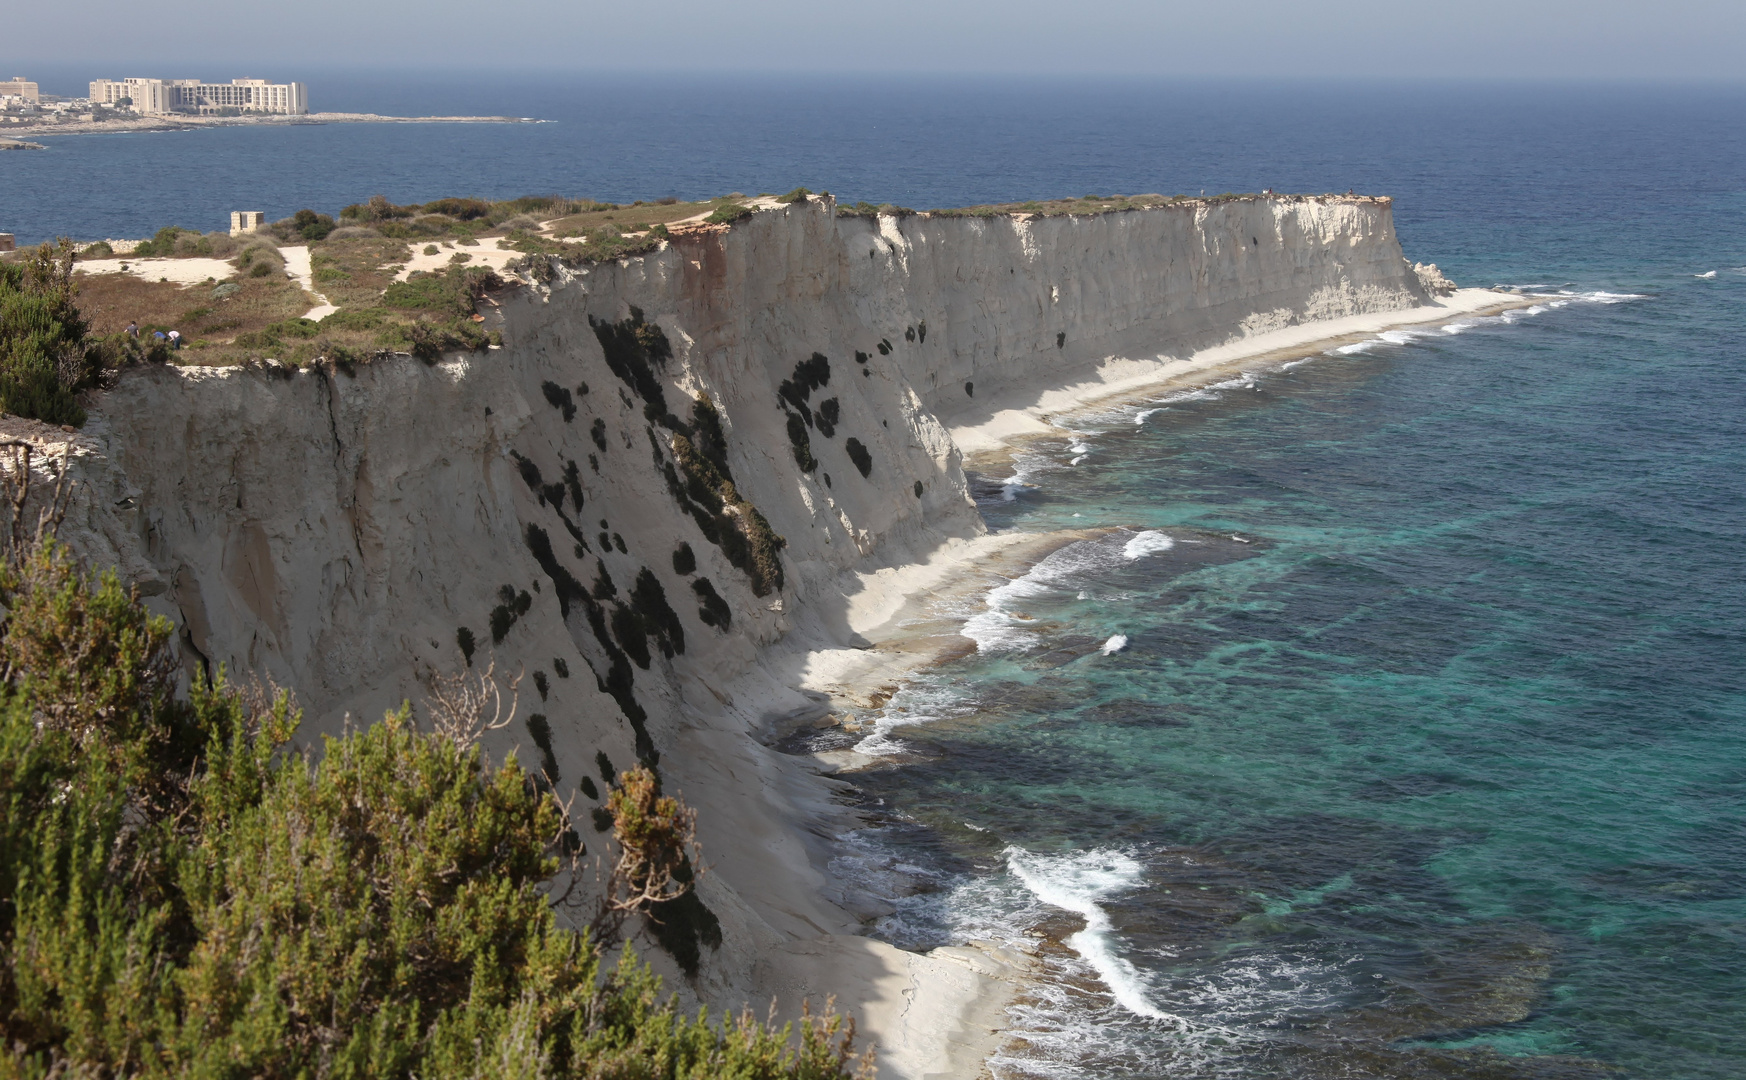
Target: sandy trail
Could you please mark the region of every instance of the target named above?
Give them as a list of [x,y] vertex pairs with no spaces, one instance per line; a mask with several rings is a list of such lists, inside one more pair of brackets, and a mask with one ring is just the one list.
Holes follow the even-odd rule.
[[[396,274],[396,280],[405,281],[414,271],[437,272],[447,268],[458,254],[470,256],[463,265],[488,267],[499,272],[511,261],[521,257],[521,253],[505,246],[501,237],[488,237],[480,240],[477,246],[457,246],[451,241],[432,240],[422,244],[415,240],[408,243],[414,251],[402,270]],[[436,248],[434,253],[427,252],[427,248]]]
[[120,257],[116,258],[81,261],[75,265],[75,273],[98,274],[128,273],[148,281],[165,281],[184,286],[223,281],[235,275],[235,268],[226,260],[214,258],[136,258]]

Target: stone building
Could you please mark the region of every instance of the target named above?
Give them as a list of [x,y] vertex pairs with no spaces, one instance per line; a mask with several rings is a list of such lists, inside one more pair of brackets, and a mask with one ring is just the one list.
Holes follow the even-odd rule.
[[174,113],[217,114],[229,110],[260,114],[303,115],[309,112],[307,87],[301,83],[274,84],[262,79],[235,79],[228,83],[206,83],[196,79],[160,79],[128,78],[120,80],[98,79],[89,84],[89,98],[95,104],[117,105],[125,98],[134,110],[146,115],[161,115]]
[[0,80],[0,97],[18,97],[32,103],[36,103],[41,99],[37,82],[27,80],[20,76],[15,76],[8,80]]
[[264,212],[258,211],[233,211],[231,215],[230,236],[236,237],[257,233],[265,225]]

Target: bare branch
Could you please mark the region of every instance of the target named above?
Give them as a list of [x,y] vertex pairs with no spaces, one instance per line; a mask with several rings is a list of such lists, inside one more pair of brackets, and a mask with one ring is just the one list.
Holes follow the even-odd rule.
[[425,701],[433,732],[461,747],[473,746],[485,733],[507,727],[515,717],[519,702],[519,685],[525,672],[520,670],[507,687],[509,699],[505,710],[504,692],[495,676],[495,660],[483,673],[462,672],[450,675],[433,674],[430,680],[430,695]]
[[0,441],[0,450],[6,453],[0,461],[0,505],[7,516],[4,557],[7,565],[17,568],[43,540],[57,536],[68,509],[72,493],[70,440],[63,444],[59,461],[51,455],[45,458],[45,468],[56,481],[46,503],[38,502],[33,525],[30,521],[29,507],[34,475],[33,456],[38,448],[27,440]]
[[656,776],[649,769],[641,767],[622,773],[608,800],[618,852],[608,871],[599,909],[591,928],[605,947],[617,941],[624,920],[634,912],[658,922],[654,907],[681,898],[694,887],[695,879],[705,871],[696,837],[696,811],[671,796],[658,796]]

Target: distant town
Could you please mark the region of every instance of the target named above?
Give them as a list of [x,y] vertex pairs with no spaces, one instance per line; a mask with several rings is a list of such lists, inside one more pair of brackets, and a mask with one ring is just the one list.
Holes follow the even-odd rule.
[[0,81],[0,149],[44,149],[43,145],[7,135],[45,135],[164,130],[247,124],[444,122],[449,123],[537,123],[533,118],[490,116],[393,117],[367,113],[311,112],[308,88],[302,82],[274,83],[258,78],[240,78],[225,82],[208,82],[197,79],[124,78],[91,80],[85,97],[67,97],[41,93],[39,83],[19,75]]
[[0,123],[30,124],[61,119],[92,121],[133,117],[283,115],[306,115],[310,112],[307,87],[302,83],[273,83],[257,78],[232,79],[229,83],[213,83],[195,79],[126,78],[92,80],[86,97],[66,97],[41,94],[38,83],[19,76],[0,82]]

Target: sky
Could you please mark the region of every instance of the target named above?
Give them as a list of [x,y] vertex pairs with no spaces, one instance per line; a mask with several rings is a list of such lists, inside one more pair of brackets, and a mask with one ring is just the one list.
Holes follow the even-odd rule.
[[660,4],[563,0],[308,0],[292,5],[237,4],[232,0],[82,0],[78,3],[0,2],[0,75],[38,77],[47,92],[72,93],[86,79],[108,75],[298,78],[303,71],[453,69],[458,78],[499,73],[649,71],[844,74],[960,73],[1045,76],[1446,79],[1589,81],[1746,81],[1746,3],[1741,0],[1463,0],[1457,4],[1380,0],[1148,2],[1144,0],[890,0],[874,5],[811,0],[664,0]]

